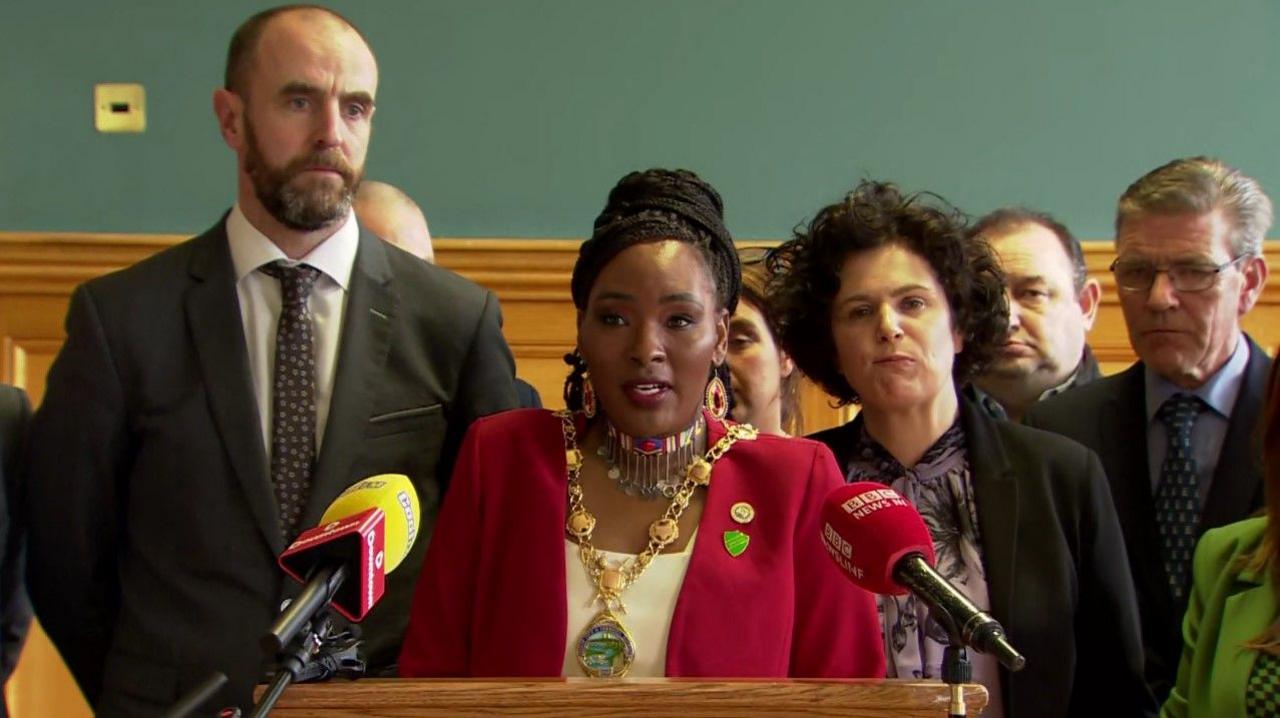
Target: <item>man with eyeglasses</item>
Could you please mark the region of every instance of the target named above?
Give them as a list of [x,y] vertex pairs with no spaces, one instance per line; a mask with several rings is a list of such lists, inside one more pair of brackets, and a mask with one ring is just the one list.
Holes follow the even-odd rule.
[[1147,679],[1159,702],[1166,698],[1175,677],[1181,653],[1181,620],[1186,609],[1194,543],[1205,530],[1246,518],[1263,504],[1260,458],[1253,436],[1271,362],[1261,348],[1241,331],[1240,320],[1255,304],[1269,274],[1261,246],[1272,221],[1272,205],[1255,180],[1213,158],[1195,157],[1172,161],[1133,182],[1117,202],[1117,258],[1111,266],[1131,343],[1140,361],[1126,371],[1038,404],[1026,417],[1027,424],[1061,433],[1095,450],[1105,466],[1124,532],[1138,594],[1147,659]]

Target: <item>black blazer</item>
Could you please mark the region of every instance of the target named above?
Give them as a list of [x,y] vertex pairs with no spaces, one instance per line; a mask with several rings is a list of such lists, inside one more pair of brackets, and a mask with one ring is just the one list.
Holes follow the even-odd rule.
[[[965,433],[993,618],[1001,622],[1012,644],[1026,657],[1026,667],[1016,674],[1000,669],[1006,716],[1152,715],[1156,707],[1143,681],[1141,644],[1135,596],[1119,526],[1097,456],[1072,441],[988,416],[975,404],[961,396],[959,413]],[[862,419],[811,436],[831,447],[842,469],[846,470]]]
[[542,408],[542,402],[536,388],[527,382],[517,377],[515,380],[515,387],[519,408]]
[[[25,392],[15,387],[0,384],[0,687],[8,679],[15,667],[30,624],[31,610],[23,582],[25,530],[20,511],[25,437],[32,411]],[[3,698],[0,694],[0,715],[4,712]]]
[[[31,489],[26,503],[31,517],[29,583],[35,610],[88,698],[102,714],[150,713],[169,704],[217,669],[231,678],[215,703],[245,705],[265,666],[257,641],[296,585],[285,581],[274,560],[283,548],[250,374],[226,231],[222,221],[208,232],[131,267],[86,283],[75,290],[66,321],[67,339],[49,373],[46,396],[33,421],[30,439]],[[385,471],[408,474],[420,495],[423,537],[388,580],[387,593],[363,624],[370,669],[385,668],[395,660],[429,533],[461,439],[474,418],[515,406],[512,358],[501,334],[499,308],[494,294],[362,232],[347,297],[329,417],[302,523],[313,526],[336,495],[358,479]]]
[[[1037,405],[1025,418],[1025,423],[1064,435],[1094,450],[1102,461],[1121,522],[1137,588],[1145,646],[1147,678],[1158,700],[1163,700],[1172,688],[1182,651],[1181,626],[1187,603],[1175,604],[1163,568],[1148,461],[1144,366],[1140,361],[1123,372],[1064,393]],[[1260,448],[1253,434],[1266,390],[1271,361],[1258,345],[1248,338],[1250,357],[1197,530],[1197,537],[1207,530],[1246,518],[1263,506]]]

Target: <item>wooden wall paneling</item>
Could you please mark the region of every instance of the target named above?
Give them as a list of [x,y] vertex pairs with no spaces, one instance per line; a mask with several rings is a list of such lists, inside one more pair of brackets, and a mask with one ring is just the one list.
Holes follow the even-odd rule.
[[0,288],[0,381],[24,388],[36,403],[42,395],[45,376],[64,339],[62,326],[70,296],[4,293]]

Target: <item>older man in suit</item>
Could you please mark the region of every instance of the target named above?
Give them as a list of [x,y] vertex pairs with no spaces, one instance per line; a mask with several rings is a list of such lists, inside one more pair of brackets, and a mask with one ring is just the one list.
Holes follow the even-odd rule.
[[1147,678],[1159,701],[1166,697],[1174,679],[1181,650],[1181,620],[1187,604],[1190,564],[1195,541],[1205,530],[1243,519],[1262,505],[1262,483],[1254,431],[1270,365],[1267,355],[1240,329],[1240,319],[1254,306],[1268,275],[1261,244],[1272,219],[1272,204],[1254,180],[1213,158],[1195,157],[1172,161],[1135,181],[1119,199],[1116,226],[1117,258],[1112,267],[1130,339],[1140,361],[1127,370],[1036,405],[1025,423],[1064,434],[1095,450],[1103,461],[1124,531],[1138,593],[1147,660]]
[[[364,476],[392,471],[409,475],[422,501],[424,527],[429,529],[464,432],[476,417],[515,406],[512,359],[501,334],[498,304],[493,294],[360,231],[350,205],[363,170],[379,74],[373,53],[358,30],[338,14],[312,6],[267,9],[244,23],[231,40],[224,85],[212,98],[221,134],[238,159],[237,204],[208,232],[125,270],[92,281],[75,290],[67,318],[67,341],[49,374],[47,394],[31,428],[31,588],[37,612],[89,700],[105,715],[156,713],[217,669],[231,678],[216,701],[244,705],[265,667],[257,640],[294,588],[282,579],[275,557],[346,487]],[[425,543],[423,539],[388,580],[388,592],[365,623],[366,656],[375,671],[396,657]]]

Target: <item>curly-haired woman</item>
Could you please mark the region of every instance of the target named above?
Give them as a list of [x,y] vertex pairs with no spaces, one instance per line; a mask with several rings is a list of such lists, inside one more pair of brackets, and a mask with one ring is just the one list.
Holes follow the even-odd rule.
[[[974,679],[990,689],[989,716],[1136,715],[1155,709],[1142,678],[1143,661],[1135,597],[1119,525],[1103,472],[1096,455],[1069,440],[988,417],[956,390],[992,356],[1005,335],[1007,309],[998,261],[983,240],[967,236],[964,216],[934,195],[907,195],[891,184],[865,181],[841,201],[826,207],[773,256],[772,300],[783,345],[801,370],[840,402],[861,404],[861,412],[851,423],[813,436],[831,447],[848,480],[887,483],[914,502],[933,534],[940,573],[1003,624],[1012,643],[1026,655],[1026,668],[1010,674],[988,656],[973,654]],[[948,635],[915,597],[880,596],[888,676],[937,678]]]

